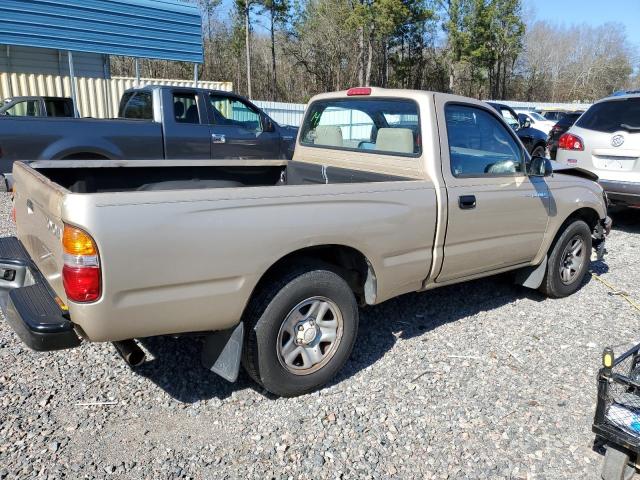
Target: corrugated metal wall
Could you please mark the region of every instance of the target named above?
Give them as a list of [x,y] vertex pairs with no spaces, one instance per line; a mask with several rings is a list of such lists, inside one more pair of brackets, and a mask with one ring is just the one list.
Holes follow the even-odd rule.
[[[80,115],[84,117],[105,118],[113,117],[117,115],[119,100],[125,89],[135,87],[136,78],[126,77],[114,77],[110,79],[83,77],[76,77]],[[21,73],[9,73],[2,71],[0,75],[0,98],[6,98],[14,96],[33,95],[71,97],[70,80],[68,75],[33,74]],[[150,84],[156,84],[182,86],[194,86],[194,82],[190,81],[166,79],[141,79],[141,85]],[[202,88],[206,88],[231,91],[233,85],[229,82],[201,82],[197,85]]]
[[254,103],[268,114],[273,120],[282,125],[286,125],[299,126],[302,122],[306,106],[305,104],[288,103],[268,101],[252,101]]
[[184,61],[202,63],[203,57],[201,19],[197,5],[175,0],[0,0],[0,17],[2,21],[0,32],[0,44],[47,48],[114,55]]

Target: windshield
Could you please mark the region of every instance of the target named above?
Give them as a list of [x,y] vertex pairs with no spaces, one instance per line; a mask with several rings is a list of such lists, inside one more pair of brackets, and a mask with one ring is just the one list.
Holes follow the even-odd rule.
[[529,114],[534,120],[539,121],[546,121],[547,119],[538,113],[536,112],[528,112],[528,116]]
[[602,132],[611,133],[621,130],[633,132],[637,131],[640,132],[640,98],[627,98],[607,101],[595,104],[585,112],[576,124],[579,127]]

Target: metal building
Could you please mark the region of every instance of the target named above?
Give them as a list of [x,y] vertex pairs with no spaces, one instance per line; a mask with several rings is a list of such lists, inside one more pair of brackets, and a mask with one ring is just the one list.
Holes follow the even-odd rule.
[[0,16],[3,20],[0,32],[0,88],[11,97],[30,83],[45,82],[60,86],[59,90],[70,93],[77,105],[78,90],[75,76],[93,81],[110,79],[108,55],[114,55],[191,62],[195,64],[195,76],[197,80],[197,65],[203,62],[201,17],[197,6],[177,0],[1,0],[0,5]]

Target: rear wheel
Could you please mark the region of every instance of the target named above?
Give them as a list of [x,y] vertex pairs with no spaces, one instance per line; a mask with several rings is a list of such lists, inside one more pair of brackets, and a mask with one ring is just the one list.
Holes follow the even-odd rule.
[[590,261],[592,249],[591,231],[588,225],[582,220],[575,220],[565,226],[564,230],[555,242],[550,251],[548,258],[547,270],[540,289],[544,294],[552,298],[561,298],[572,294],[580,288],[584,277],[587,272]]
[[245,313],[244,320],[247,331],[243,353],[243,365],[252,378],[273,394],[289,397],[310,392],[327,383],[342,367],[350,355],[357,334],[358,318],[357,302],[351,289],[345,280],[328,266],[320,265],[308,265],[298,267],[280,276],[277,281],[265,284],[252,300]]

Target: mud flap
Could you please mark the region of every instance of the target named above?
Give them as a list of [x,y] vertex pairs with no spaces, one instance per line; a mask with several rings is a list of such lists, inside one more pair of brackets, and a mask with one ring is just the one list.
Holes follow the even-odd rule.
[[515,283],[531,289],[537,289],[541,286],[547,267],[547,257],[545,254],[543,261],[537,266],[523,268],[516,273]]
[[235,328],[212,333],[206,337],[202,352],[201,360],[203,365],[208,369],[230,382],[236,382],[239,371],[244,333],[244,326],[242,321]]

